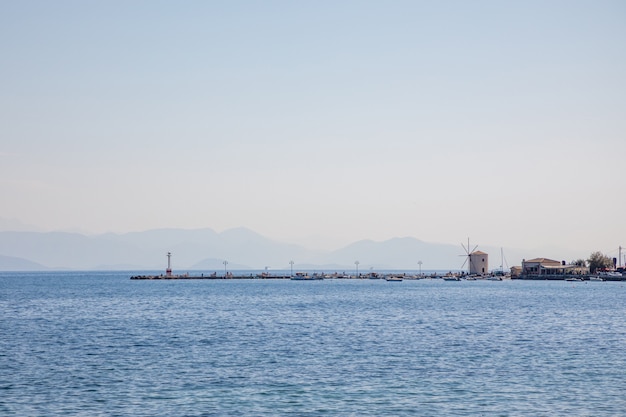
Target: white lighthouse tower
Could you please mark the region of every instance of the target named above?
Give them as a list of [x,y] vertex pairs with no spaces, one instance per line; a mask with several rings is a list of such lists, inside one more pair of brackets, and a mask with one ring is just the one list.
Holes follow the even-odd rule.
[[171,277],[172,276],[171,261],[171,253],[169,252],[167,253],[168,263],[166,271],[166,275],[167,277]]

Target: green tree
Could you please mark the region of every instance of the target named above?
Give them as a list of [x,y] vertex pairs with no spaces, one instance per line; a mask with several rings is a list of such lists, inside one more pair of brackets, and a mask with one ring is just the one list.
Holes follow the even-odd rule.
[[587,261],[583,259],[579,259],[572,261],[571,264],[576,266],[583,267],[587,266]]
[[590,269],[590,273],[594,273],[598,270],[610,268],[614,265],[613,264],[612,259],[598,251],[592,253],[587,261]]

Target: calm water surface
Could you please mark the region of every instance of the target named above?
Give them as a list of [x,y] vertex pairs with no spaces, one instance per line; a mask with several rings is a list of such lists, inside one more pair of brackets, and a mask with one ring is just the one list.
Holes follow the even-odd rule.
[[592,283],[503,281],[447,282],[440,280],[389,282],[382,280],[329,280],[308,282],[281,280],[130,281],[128,273],[4,273],[0,276],[0,415],[6,416],[364,416],[556,416],[626,416],[626,285],[619,283]]

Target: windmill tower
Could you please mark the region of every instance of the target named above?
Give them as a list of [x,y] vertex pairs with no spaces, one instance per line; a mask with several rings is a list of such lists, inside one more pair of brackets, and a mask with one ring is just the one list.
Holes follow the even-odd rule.
[[488,268],[488,254],[484,252],[480,251],[474,251],[469,255],[470,261],[470,274],[474,274],[481,275],[488,273],[489,269]]
[[484,274],[488,272],[488,254],[484,252],[480,251],[476,251],[478,245],[475,245],[470,251],[469,237],[466,247],[462,242],[461,244],[466,254],[459,256],[465,256],[466,258],[461,268],[462,270],[467,263],[468,266],[468,275],[480,275]]

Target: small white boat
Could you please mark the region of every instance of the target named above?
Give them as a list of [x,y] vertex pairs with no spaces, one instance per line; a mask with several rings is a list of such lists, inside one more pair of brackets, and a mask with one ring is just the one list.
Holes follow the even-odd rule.
[[604,278],[621,278],[624,276],[620,273],[615,271],[600,271],[602,272],[598,272],[598,276]]
[[289,279],[294,280],[301,280],[305,281],[314,280],[323,280],[323,276],[316,274],[312,276],[309,275],[304,273],[297,273]]
[[385,281],[396,282],[400,282],[404,280],[400,277],[396,276],[389,276],[385,278],[387,280]]
[[445,281],[460,281],[460,278],[455,276],[444,276],[443,279]]

